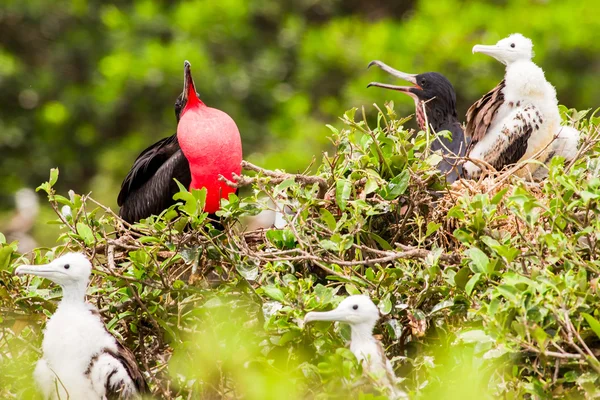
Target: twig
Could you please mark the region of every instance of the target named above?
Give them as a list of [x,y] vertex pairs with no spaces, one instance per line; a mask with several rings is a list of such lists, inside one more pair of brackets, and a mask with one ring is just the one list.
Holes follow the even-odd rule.
[[[284,172],[267,170],[257,166],[247,161],[242,161],[242,168],[246,170],[257,172],[270,178],[269,182],[277,184],[289,179],[293,179],[297,182],[306,185],[319,184],[319,190],[318,197],[323,199],[329,187],[329,185],[325,179],[314,175],[296,174],[292,174]],[[221,175],[220,174],[219,181],[226,183],[229,187],[237,188],[250,185],[256,182],[261,178],[257,177],[241,176],[236,174],[232,174],[233,181],[228,179]]]

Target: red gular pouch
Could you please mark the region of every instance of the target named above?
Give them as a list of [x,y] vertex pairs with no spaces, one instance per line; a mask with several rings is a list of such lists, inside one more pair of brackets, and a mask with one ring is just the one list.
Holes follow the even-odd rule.
[[184,71],[184,105],[177,129],[177,139],[182,150],[189,163],[192,177],[190,189],[196,189],[207,188],[205,211],[213,214],[220,209],[220,198],[227,198],[230,193],[234,193],[235,189],[220,181],[218,176],[222,175],[226,178],[231,180],[234,174],[241,175],[242,149],[240,133],[235,123],[231,117],[222,111],[208,107],[198,98],[191,73],[191,65],[186,61]]

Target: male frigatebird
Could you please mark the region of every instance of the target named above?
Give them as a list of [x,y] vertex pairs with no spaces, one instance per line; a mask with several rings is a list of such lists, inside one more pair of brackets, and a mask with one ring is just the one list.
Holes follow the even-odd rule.
[[46,278],[60,285],[63,291],[63,297],[55,312],[46,324],[42,346],[43,354],[34,371],[34,378],[46,399],[131,399],[149,393],[149,389],[132,353],[124,347],[107,331],[98,311],[93,305],[84,300],[92,268],[90,261],[82,253],[68,253],[45,265],[28,266],[24,265],[17,267],[15,271],[16,275],[29,274]]
[[[466,133],[471,140],[469,158],[483,160],[498,170],[522,160],[528,159],[540,152],[538,159],[543,162],[547,162],[555,155],[560,155],[571,161],[576,155],[579,137],[579,132],[573,128],[562,126],[555,89],[546,79],[543,70],[531,61],[533,56],[533,45],[531,40],[517,33],[499,41],[495,46],[475,45],[472,53],[482,53],[491,56],[506,65],[505,77],[498,85],[470,107],[467,113]],[[539,168],[539,163],[532,163],[517,172],[517,175],[543,179],[547,172],[546,168]],[[467,162],[464,167],[468,176],[477,176],[481,169],[472,162]],[[552,142],[556,134],[558,139]]]
[[380,317],[379,309],[367,295],[352,295],[343,300],[334,310],[323,312],[308,312],[304,319],[304,323],[315,321],[336,321],[348,323],[351,328],[351,336],[350,349],[357,359],[363,366],[363,371],[373,375],[379,384],[387,388],[391,393],[393,398],[405,398],[406,394],[395,386],[397,379],[391,364],[380,341],[373,336],[373,330]]
[[184,61],[184,89],[175,104],[175,112],[178,123],[176,134],[163,139],[144,150],[138,157],[122,184],[117,202],[120,207],[120,216],[127,222],[135,222],[152,215],[157,215],[174,203],[173,195],[179,191],[174,178],[190,189],[207,188],[205,211],[214,214],[219,208],[221,198],[225,198],[236,190],[218,180],[220,175],[231,180],[233,173],[241,174],[242,149],[240,134],[234,121],[225,113],[217,109],[208,107],[199,99],[192,76],[190,62]]
[[451,140],[444,137],[439,137],[432,143],[431,148],[436,151],[440,149],[444,158],[438,165],[438,169],[445,174],[448,182],[452,183],[462,175],[462,168],[457,162],[457,157],[463,157],[466,153],[467,146],[461,125],[458,120],[456,108],[456,95],[452,84],[441,74],[434,72],[418,74],[410,74],[402,72],[390,67],[378,60],[370,62],[369,67],[375,65],[392,75],[411,83],[415,86],[398,86],[374,82],[370,83],[368,87],[373,86],[400,91],[412,97],[415,103],[417,122],[421,130],[427,129],[426,120],[434,132],[449,131],[453,135]]

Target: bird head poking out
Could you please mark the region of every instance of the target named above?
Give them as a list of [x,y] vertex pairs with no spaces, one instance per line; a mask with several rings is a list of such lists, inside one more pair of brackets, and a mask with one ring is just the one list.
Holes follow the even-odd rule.
[[515,33],[497,42],[497,45],[475,45],[472,50],[473,53],[481,53],[493,57],[500,62],[507,65],[517,61],[530,61],[533,57],[533,42],[519,33]]
[[83,288],[84,293],[87,286],[92,269],[92,266],[87,257],[80,253],[67,253],[48,264],[40,265],[23,265],[16,268],[15,275],[22,275],[27,274],[34,275],[48,279],[60,285],[65,292],[70,289],[74,288],[79,289]]
[[423,115],[423,104],[425,104],[427,115],[427,121],[432,125],[435,130],[445,122],[449,116],[457,119],[456,106],[456,95],[452,84],[442,75],[436,72],[430,72],[419,74],[410,74],[402,72],[388,66],[380,61],[372,61],[369,66],[376,65],[393,76],[409,82],[413,84],[412,86],[399,86],[375,82],[371,82],[367,87],[374,86],[398,91],[412,97],[415,102],[417,117],[417,121],[421,129],[425,130],[425,115]]
[[189,102],[189,106],[203,104],[198,93],[195,88],[195,86],[191,72],[191,66],[190,62],[186,60],[184,63],[184,84],[182,93],[178,97],[175,103],[175,112],[178,123],[183,114],[184,110],[186,110]]
[[315,321],[336,321],[348,323],[352,326],[364,325],[369,327],[371,332],[380,316],[379,310],[369,297],[364,295],[354,295],[346,298],[333,310],[325,312],[310,312],[305,316],[304,323]]

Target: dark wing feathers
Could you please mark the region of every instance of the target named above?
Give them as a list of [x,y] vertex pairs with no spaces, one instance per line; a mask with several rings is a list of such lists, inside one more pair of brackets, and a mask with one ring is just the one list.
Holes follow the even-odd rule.
[[166,160],[180,150],[176,135],[174,135],[163,139],[153,144],[141,152],[135,161],[134,164],[122,183],[120,192],[117,201],[118,205],[122,206],[131,192],[140,187],[149,180]]
[[527,149],[527,143],[533,131],[532,125],[523,126],[522,135],[515,138],[510,144],[499,156],[492,164],[495,169],[500,170],[506,166],[517,163],[524,155]]
[[504,96],[505,80],[503,79],[496,87],[486,94],[479,100],[471,106],[467,112],[466,119],[466,134],[471,140],[470,146],[473,146],[484,137],[496,114],[499,108],[504,102]]
[[[150,392],[149,388],[137,364],[134,356],[130,350],[122,345],[117,341],[118,350],[115,352],[109,349],[104,349],[104,352],[110,355],[121,363],[126,370],[133,383],[139,395],[149,394]],[[118,399],[123,398],[124,387],[120,386],[109,385],[110,375],[106,379],[106,395],[107,399]]]
[[126,221],[132,223],[152,215],[157,215],[174,203],[172,196],[179,191],[173,179],[175,178],[187,188],[191,183],[191,175],[188,162],[179,146],[176,134],[159,141],[146,149],[139,155],[129,173],[123,181],[117,202],[121,208],[119,214]]
[[452,135],[452,139],[450,140],[440,135],[432,144],[431,147],[433,151],[441,150],[444,158],[438,165],[437,167],[442,174],[446,175],[446,180],[449,184],[460,178],[463,174],[462,165],[458,163],[457,157],[463,157],[465,156],[468,143],[467,142],[461,125],[456,121],[448,125],[443,125],[437,130],[441,131],[446,130],[450,131]]

